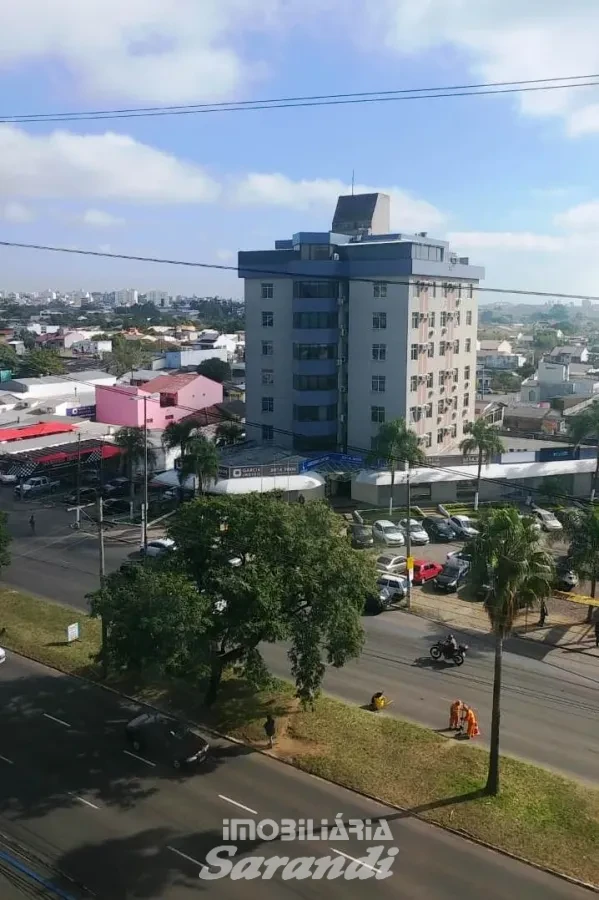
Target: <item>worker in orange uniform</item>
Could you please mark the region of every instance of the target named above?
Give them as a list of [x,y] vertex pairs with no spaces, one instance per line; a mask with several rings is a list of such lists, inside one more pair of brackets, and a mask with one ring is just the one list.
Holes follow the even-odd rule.
[[472,708],[468,708],[465,716],[466,734],[467,738],[474,738],[480,734],[477,718]]
[[460,726],[460,716],[463,706],[462,701],[458,699],[453,701],[450,706],[449,730],[458,730]]

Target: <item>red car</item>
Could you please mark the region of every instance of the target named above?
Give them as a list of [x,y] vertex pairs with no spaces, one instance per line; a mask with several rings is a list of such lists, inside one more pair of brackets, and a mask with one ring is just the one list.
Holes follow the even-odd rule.
[[431,562],[421,559],[414,560],[413,581],[413,585],[421,585],[428,581],[432,580],[438,576],[444,567],[436,562]]

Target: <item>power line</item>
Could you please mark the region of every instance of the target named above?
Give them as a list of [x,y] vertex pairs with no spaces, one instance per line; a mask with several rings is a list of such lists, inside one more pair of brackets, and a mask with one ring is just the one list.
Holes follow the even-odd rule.
[[[239,266],[155,257],[72,248],[0,240],[0,246],[104,258],[215,270],[238,273]],[[511,288],[494,288],[477,285],[473,288],[478,292],[505,295],[534,296],[555,299],[599,301],[599,295],[572,294]],[[252,266],[248,269],[252,274],[280,278],[292,278],[305,279],[305,273],[290,271],[276,271]],[[378,283],[383,280],[400,285],[409,285],[414,283],[414,279],[369,278],[352,276],[351,281],[361,283]],[[343,280],[342,276],[331,274],[321,274],[312,277],[320,281],[338,281]]]
[[396,101],[436,99],[456,97],[533,92],[599,86],[599,74],[584,75],[462,85],[304,96],[187,105],[99,110],[76,112],[18,114],[0,116],[1,123],[29,123],[62,122],[181,115],[193,115],[220,112],[235,112],[290,108],[373,103]]

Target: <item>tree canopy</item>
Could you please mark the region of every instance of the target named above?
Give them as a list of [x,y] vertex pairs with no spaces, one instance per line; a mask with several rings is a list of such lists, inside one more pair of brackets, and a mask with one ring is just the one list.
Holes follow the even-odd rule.
[[108,354],[106,358],[108,370],[110,373],[119,377],[135,369],[142,368],[148,361],[152,352],[138,340],[128,340],[117,334],[112,340],[112,352]]
[[231,379],[231,367],[228,362],[219,359],[215,357],[204,360],[198,365],[197,370],[198,373],[216,382],[221,383]]
[[7,515],[4,511],[0,511],[0,571],[4,568],[10,565],[11,559],[9,549],[12,538],[8,529],[8,520]]
[[206,703],[214,702],[224,673],[234,667],[258,684],[267,676],[259,646],[264,643],[286,640],[298,696],[306,702],[318,694],[327,663],[339,667],[361,652],[363,636],[360,620],[366,594],[373,589],[375,575],[370,561],[353,552],[337,517],[324,502],[315,501],[304,505],[286,503],[278,496],[253,494],[241,497],[201,498],[180,508],[171,521],[169,533],[177,549],[166,558],[146,562],[143,566],[127,566],[106,578],[102,589],[91,596],[92,613],[107,621],[107,651],[113,667],[138,671],[151,664],[154,669],[181,676],[207,679]]
[[21,358],[20,369],[19,373],[20,377],[34,377],[63,374],[66,370],[65,364],[57,352],[45,349],[34,349],[29,351]]

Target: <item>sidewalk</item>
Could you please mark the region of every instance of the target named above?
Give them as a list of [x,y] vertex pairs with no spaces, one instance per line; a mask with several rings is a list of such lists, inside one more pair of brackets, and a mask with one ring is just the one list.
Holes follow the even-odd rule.
[[[512,634],[526,640],[531,640],[551,648],[559,648],[568,652],[583,655],[587,658],[595,658],[599,665],[599,648],[595,648],[594,624],[583,623],[579,620],[586,614],[586,607],[577,607],[564,601],[552,600],[549,603],[549,614],[543,628],[538,625],[538,612],[534,610],[525,611],[520,614]],[[477,631],[484,634],[490,634],[489,620],[482,604],[461,599],[456,595],[443,595],[415,589],[412,594],[411,610],[413,614],[439,622],[457,630]],[[573,621],[573,615],[577,617],[578,621]]]

